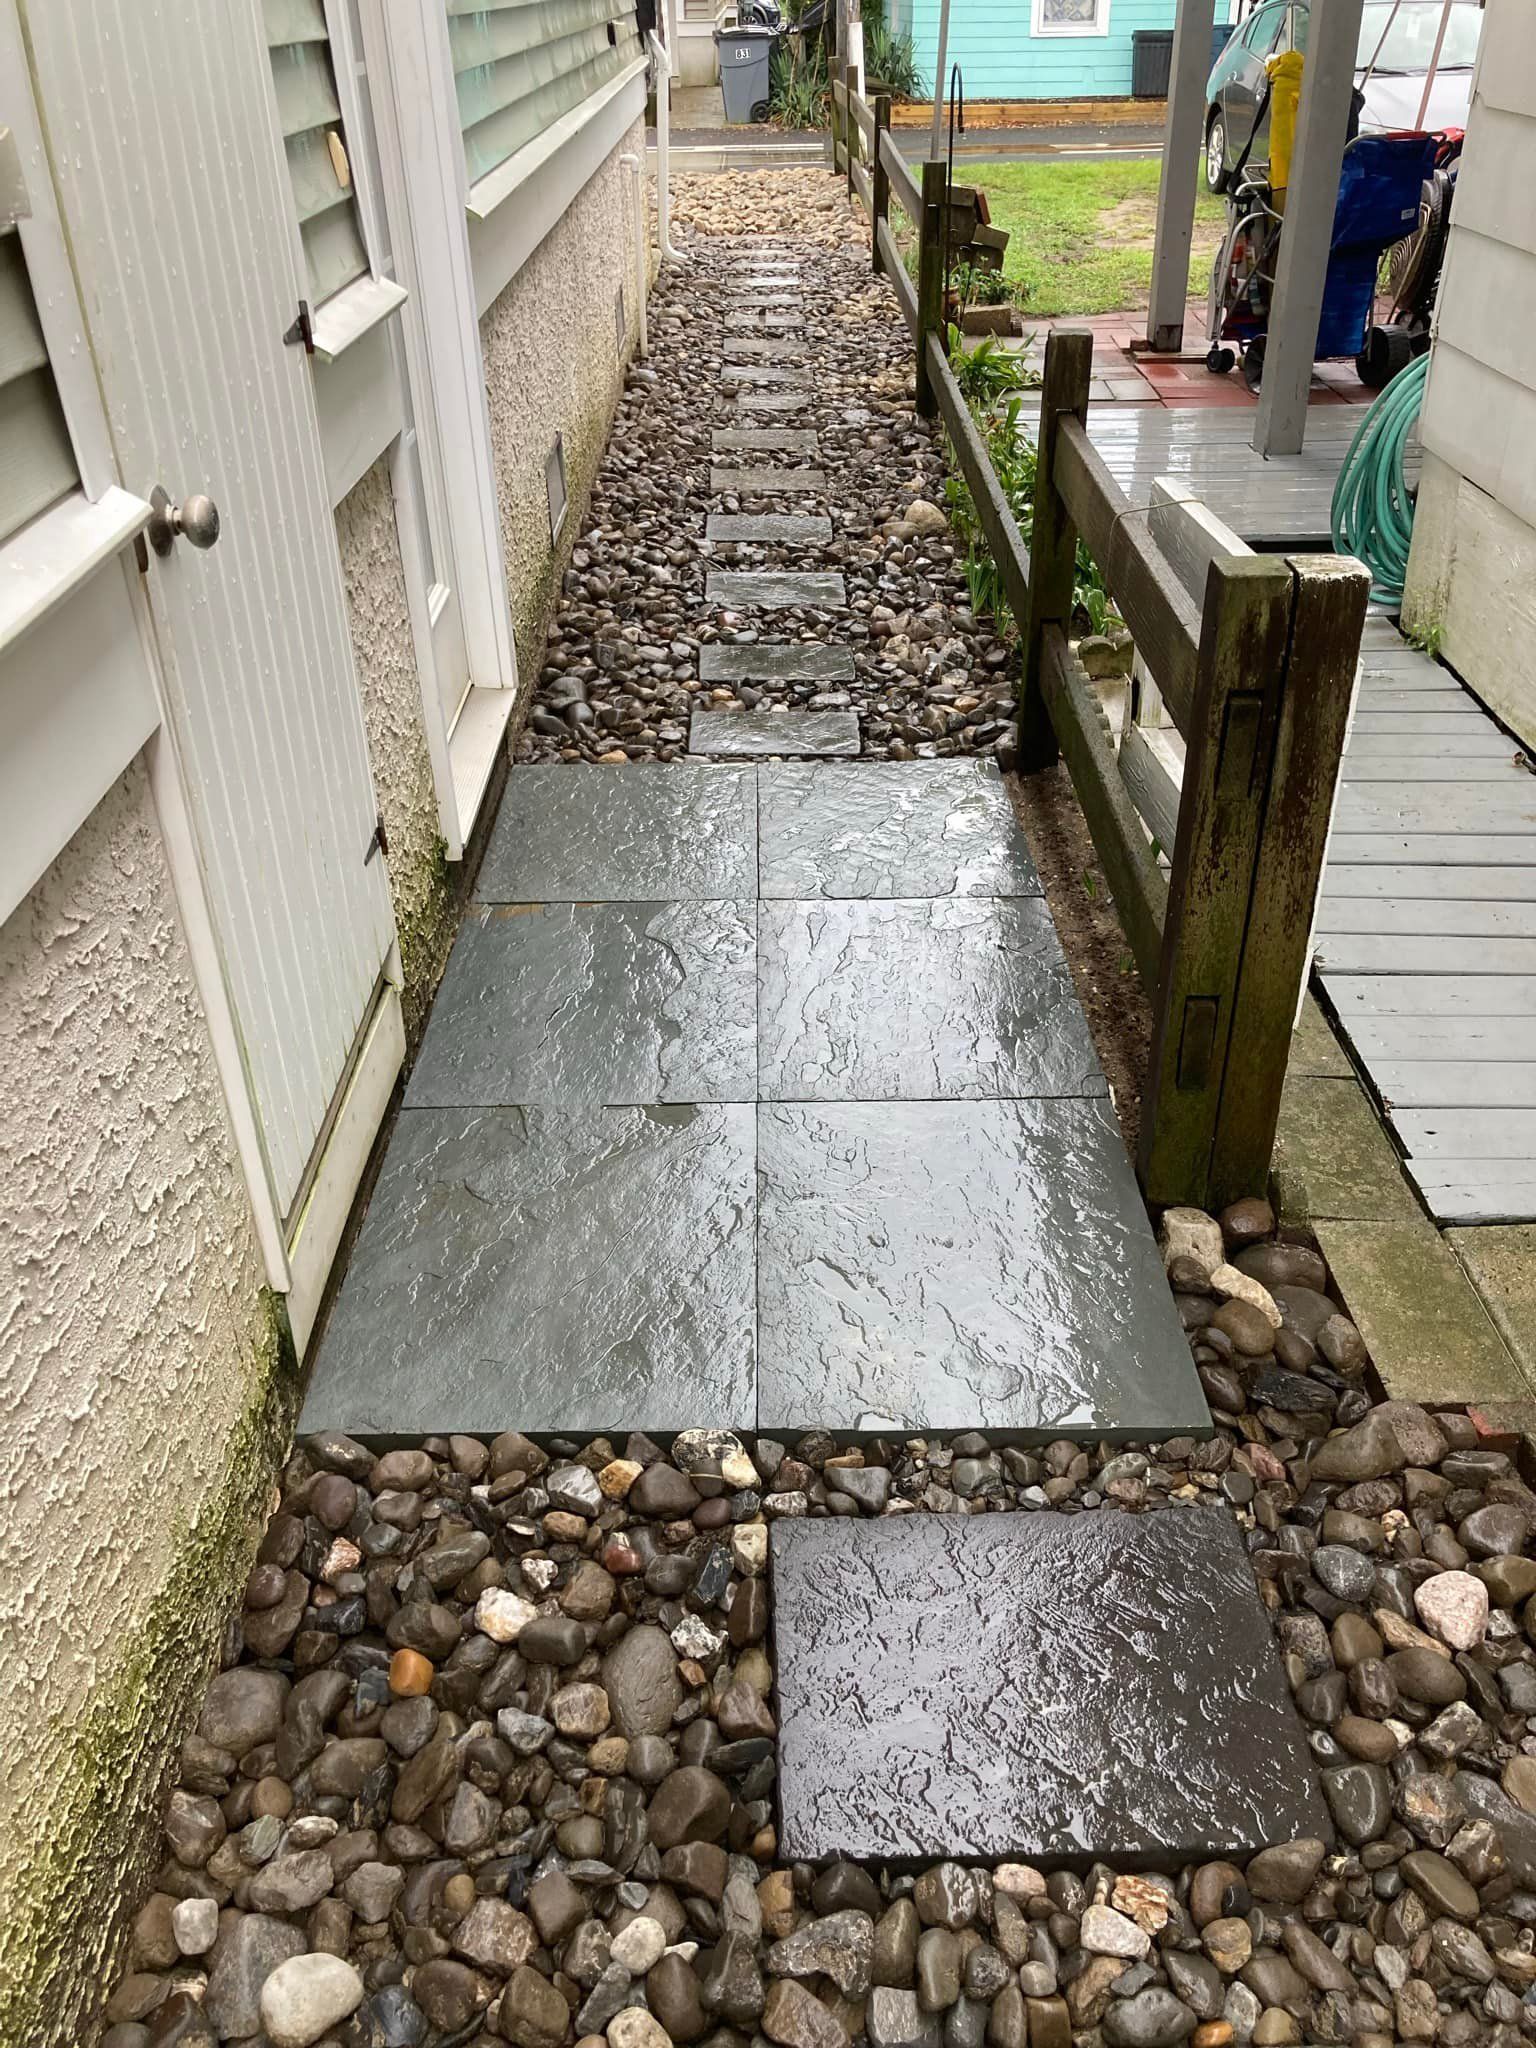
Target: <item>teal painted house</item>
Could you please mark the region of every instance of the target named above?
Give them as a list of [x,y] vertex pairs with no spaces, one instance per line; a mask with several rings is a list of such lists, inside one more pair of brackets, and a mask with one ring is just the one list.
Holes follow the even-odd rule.
[[[947,69],[959,64],[968,100],[1003,99],[1036,100],[1125,97],[1132,92],[1133,38],[1137,31],[1172,31],[1177,0],[951,0]],[[936,58],[940,0],[887,0],[892,27],[911,33],[919,66],[931,82]],[[1228,0],[1216,0],[1217,22],[1228,19]]]

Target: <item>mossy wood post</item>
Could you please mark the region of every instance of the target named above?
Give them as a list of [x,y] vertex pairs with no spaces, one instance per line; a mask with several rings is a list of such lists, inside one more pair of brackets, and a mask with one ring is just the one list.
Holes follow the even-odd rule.
[[1076,530],[1054,476],[1059,422],[1065,415],[1085,419],[1092,365],[1092,333],[1085,328],[1053,329],[1047,342],[1038,431],[1033,521],[1030,539],[1029,606],[1022,622],[1022,663],[1018,701],[1018,755],[1020,768],[1031,773],[1052,766],[1059,756],[1042,682],[1043,637],[1046,624],[1056,624],[1066,637],[1070,632],[1075,582]]
[[839,132],[840,116],[838,96],[838,81],[835,62],[831,69],[828,106],[831,165],[834,175],[840,170],[839,151]]
[[938,402],[928,367],[926,340],[928,333],[943,334],[943,223],[947,197],[947,175],[944,163],[929,161],[922,166],[917,297],[916,372],[916,406],[920,415],[931,418],[937,414]]
[[[1278,1078],[1258,1072],[1258,1050],[1234,1024],[1284,688],[1294,580],[1288,564],[1271,556],[1226,557],[1213,560],[1207,579],[1176,841],[1154,1009],[1154,1028],[1138,1160],[1144,1191],[1151,1203],[1220,1206],[1212,1178],[1224,1096],[1236,1117],[1236,1096],[1252,1086],[1267,1092],[1284,1076],[1284,1041],[1279,1041]],[[1269,1154],[1239,1157],[1227,1146],[1225,1172],[1262,1187]]]
[[873,104],[874,134],[871,154],[872,214],[871,225],[872,247],[872,270],[878,276],[882,269],[879,245],[879,225],[889,219],[890,179],[881,157],[881,142],[890,125],[890,99],[888,95],[878,95]]
[[1219,1209],[1242,1195],[1265,1193],[1295,1019],[1310,960],[1312,923],[1321,880],[1369,591],[1369,574],[1354,560],[1320,556],[1290,559],[1294,580],[1288,652],[1274,735],[1273,762],[1256,859],[1247,933],[1233,1001],[1233,1042],[1240,1050],[1222,1094],[1212,1152],[1208,1206]]

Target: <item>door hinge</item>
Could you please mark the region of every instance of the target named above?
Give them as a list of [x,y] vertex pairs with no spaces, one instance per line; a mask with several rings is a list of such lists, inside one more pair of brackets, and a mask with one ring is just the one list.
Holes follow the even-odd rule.
[[307,301],[300,299],[296,317],[283,336],[284,345],[295,345],[302,344],[307,354],[313,354],[315,348],[312,321]]
[[364,865],[368,864],[379,851],[387,856],[389,849],[385,822],[381,813],[376,816],[376,825],[365,850]]

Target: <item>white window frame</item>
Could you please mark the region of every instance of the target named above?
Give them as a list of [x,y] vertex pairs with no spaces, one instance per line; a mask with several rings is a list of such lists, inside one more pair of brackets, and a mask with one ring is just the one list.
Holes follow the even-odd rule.
[[32,89],[15,0],[0,0],[0,131],[8,131],[29,211],[20,212],[16,224],[53,378],[80,475],[78,486],[11,535],[0,554],[0,920],[9,915],[157,729],[162,714],[148,670],[121,637],[122,605],[136,571],[121,557],[149,521],[150,504],[122,489],[93,358],[79,338],[86,332]]
[[1111,0],[1095,0],[1095,19],[1091,25],[1077,22],[1065,23],[1049,23],[1044,20],[1044,0],[1032,0],[1031,37],[1081,39],[1102,38],[1108,35],[1110,27]]

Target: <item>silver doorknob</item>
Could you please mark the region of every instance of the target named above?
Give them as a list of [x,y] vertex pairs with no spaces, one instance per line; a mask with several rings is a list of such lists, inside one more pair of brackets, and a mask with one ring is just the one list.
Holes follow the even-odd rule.
[[174,504],[163,487],[157,485],[151,495],[152,511],[146,530],[149,543],[160,556],[169,554],[176,540],[183,536],[195,548],[205,550],[213,546],[220,534],[220,515],[212,499],[204,494],[191,494],[179,506]]

